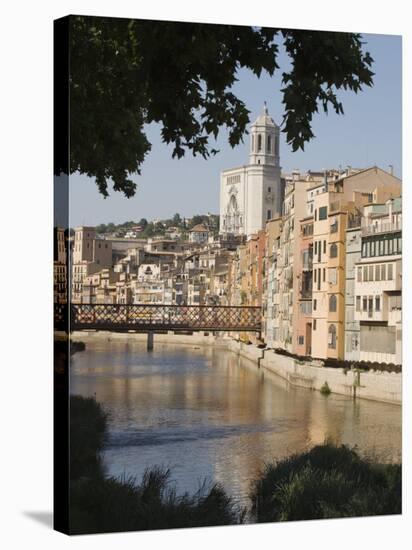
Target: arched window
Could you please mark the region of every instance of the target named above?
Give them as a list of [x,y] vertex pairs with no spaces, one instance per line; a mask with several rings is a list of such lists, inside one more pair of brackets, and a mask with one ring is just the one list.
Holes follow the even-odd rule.
[[336,244],[334,242],[330,247],[330,257],[332,258],[336,258],[338,255],[338,249]]
[[269,134],[267,137],[267,153],[271,153],[271,137]]
[[328,347],[332,349],[336,349],[336,328],[333,324],[329,326],[328,335]]
[[233,213],[237,212],[238,211],[238,207],[236,197],[235,195],[231,195],[229,203],[229,210]]
[[336,312],[337,310],[337,300],[336,295],[332,294],[329,298],[329,311],[332,312]]
[[260,134],[258,134],[258,152],[261,152],[262,148],[262,135]]
[[252,152],[255,152],[255,141],[254,137],[255,138],[254,134],[252,134]]

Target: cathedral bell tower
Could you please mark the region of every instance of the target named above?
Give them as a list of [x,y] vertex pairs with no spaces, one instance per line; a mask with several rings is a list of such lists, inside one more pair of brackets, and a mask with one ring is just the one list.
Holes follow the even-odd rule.
[[268,110],[265,101],[264,106],[261,114],[251,126],[250,131],[250,145],[249,164],[254,165],[254,164],[269,165],[279,167],[279,128],[268,114]]
[[244,235],[248,237],[265,228],[267,221],[281,215],[284,193],[284,188],[279,161],[279,128],[269,114],[265,103],[262,112],[250,127],[250,140],[249,163],[245,165],[223,170],[221,174],[220,195],[220,234]]

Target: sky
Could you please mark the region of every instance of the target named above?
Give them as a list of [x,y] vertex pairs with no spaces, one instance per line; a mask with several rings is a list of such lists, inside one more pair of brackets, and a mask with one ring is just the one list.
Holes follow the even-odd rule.
[[[313,119],[314,139],[305,146],[305,151],[292,152],[282,131],[280,137],[280,162],[284,173],[298,168],[301,172],[350,166],[360,168],[377,165],[386,170],[393,164],[395,176],[402,177],[402,44],[400,36],[389,35],[363,34],[364,49],[369,51],[374,61],[374,87],[365,87],[361,93],[341,92],[338,96],[343,103],[344,115],[337,115],[331,112],[327,115],[320,109]],[[78,174],[70,175],[70,223],[72,227],[112,222],[137,221],[143,217],[149,220],[169,218],[177,212],[187,217],[197,214],[218,213],[220,176],[222,170],[248,163],[249,136],[245,135],[244,142],[233,149],[228,145],[226,132],[221,132],[216,145],[221,150],[217,155],[206,160],[189,154],[178,160],[171,157],[172,148],[161,142],[160,125],[154,124],[147,127],[147,136],[153,146],[142,166],[142,175],[131,177],[137,184],[137,192],[133,198],[127,199],[122,193],[111,191],[109,198],[105,199],[99,194],[94,180]],[[278,125],[282,120],[281,72],[288,66],[288,58],[282,52],[278,61],[280,68],[272,78],[263,73],[259,79],[247,70],[240,71],[233,90],[251,112],[250,119],[251,124],[262,110],[263,102],[267,102],[269,113]]]

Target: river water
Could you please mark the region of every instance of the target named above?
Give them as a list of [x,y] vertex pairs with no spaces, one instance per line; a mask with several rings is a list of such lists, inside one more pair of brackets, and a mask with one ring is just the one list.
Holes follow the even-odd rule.
[[204,479],[222,483],[229,494],[242,505],[247,505],[251,482],[267,462],[304,450],[327,439],[357,447],[361,453],[385,462],[401,460],[401,407],[364,400],[353,401],[348,398],[331,394],[326,397],[317,392],[292,387],[282,379],[246,359],[240,359],[233,353],[211,347],[199,348],[188,345],[164,345],[156,343],[153,352],[147,352],[145,342],[96,340],[88,343],[86,351],[75,354],[72,359],[71,393],[95,397],[109,412],[109,437],[104,453],[104,461],[108,475],[140,478],[147,467],[161,465],[172,468],[172,477],[179,492],[197,490]]

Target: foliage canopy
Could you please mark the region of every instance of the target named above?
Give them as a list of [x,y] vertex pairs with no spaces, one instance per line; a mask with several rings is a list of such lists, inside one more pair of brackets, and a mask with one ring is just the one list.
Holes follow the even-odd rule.
[[[271,76],[279,67],[276,60],[282,43],[291,61],[291,68],[282,72],[282,87],[284,115],[281,127],[292,150],[303,149],[306,142],[313,138],[312,118],[321,106],[326,113],[330,108],[340,115],[344,109],[336,94],[339,89],[360,91],[363,85],[372,86],[372,57],[364,50],[360,34],[236,26],[72,16],[70,20],[70,169],[95,178],[100,192],[107,197],[109,180],[113,181],[113,188],[129,197],[134,195],[137,186],[130,178],[131,173],[141,173],[141,166],[151,147],[145,132],[145,124],[160,123],[162,140],[173,147],[172,157],[180,158],[187,152],[207,158],[218,152],[210,143],[211,137],[216,138],[222,128],[227,128],[229,144],[233,147],[241,142],[249,122],[249,112],[244,103],[231,91],[239,69],[247,68],[259,77],[264,70]],[[56,158],[56,175],[64,171],[64,159]]]

